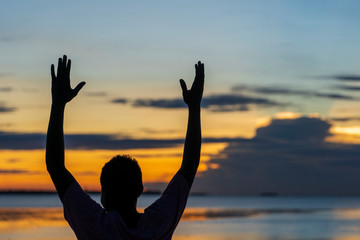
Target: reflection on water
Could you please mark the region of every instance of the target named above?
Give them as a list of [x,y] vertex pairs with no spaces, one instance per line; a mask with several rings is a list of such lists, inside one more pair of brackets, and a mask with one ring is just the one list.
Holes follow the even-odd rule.
[[[360,198],[342,198],[334,197],[324,198],[280,197],[273,198],[251,197],[217,196],[191,196],[188,203],[187,208],[173,238],[175,240],[233,240],[237,239],[256,240],[360,240]],[[61,204],[56,195],[52,196],[16,196],[10,195],[0,197],[0,239],[25,240],[45,239],[50,240],[64,240],[77,239],[64,219]],[[139,206],[144,207],[152,203],[159,196],[143,196],[139,201]],[[95,199],[100,197],[96,194]]]
[[13,230],[33,227],[56,226],[66,226],[67,224],[64,219],[62,209],[60,208],[0,208],[0,231],[9,231]]
[[343,209],[339,210],[334,210],[333,212],[335,216],[336,214],[336,218],[342,219],[355,220],[360,220],[360,209]]
[[215,209],[199,208],[192,208],[185,211],[183,215],[182,220],[207,220],[215,218],[244,217],[260,217],[269,214],[289,214],[308,213],[312,213],[321,211],[325,211],[327,209],[223,209],[219,208]]
[[[13,229],[17,229],[31,227],[67,226],[66,220],[64,220],[62,208],[0,208],[0,231],[4,231]],[[313,209],[309,210],[303,209],[224,209],[216,208],[218,209],[198,208],[190,208],[185,210],[181,221],[205,221],[210,219],[233,218],[243,218],[258,217],[269,214],[288,214],[311,213],[322,211],[325,211],[322,209]],[[348,216],[353,217],[349,212],[345,211],[337,213],[341,217]],[[145,209],[139,209],[140,213]],[[360,210],[356,213],[360,215]]]
[[[360,208],[332,209],[295,209],[252,209],[188,208],[185,212],[177,230],[173,238],[175,240],[218,240],[222,239],[229,240],[241,239],[254,240],[301,240],[319,239],[324,240],[360,240]],[[40,238],[52,240],[65,240],[76,239],[70,228],[64,219],[62,208],[0,208],[0,239],[25,240],[40,239]],[[53,235],[55,230],[56,236]]]

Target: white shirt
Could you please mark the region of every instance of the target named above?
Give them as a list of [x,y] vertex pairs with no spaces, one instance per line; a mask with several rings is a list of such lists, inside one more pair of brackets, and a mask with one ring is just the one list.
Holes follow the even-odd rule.
[[77,182],[72,183],[66,191],[62,200],[64,208],[64,215],[79,240],[101,239],[102,240],[142,240],[149,239],[170,240],[185,208],[190,189],[188,182],[181,173],[177,173],[170,182],[160,198],[151,205],[145,209],[138,222],[136,228],[128,228],[126,224],[119,213],[115,211],[107,212],[86,193],[85,193]]

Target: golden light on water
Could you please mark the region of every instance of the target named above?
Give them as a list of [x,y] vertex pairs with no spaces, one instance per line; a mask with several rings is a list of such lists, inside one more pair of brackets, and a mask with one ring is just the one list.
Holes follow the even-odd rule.
[[6,231],[10,231],[13,229],[20,229],[37,227],[50,226],[66,226],[68,225],[63,216],[63,212],[61,208],[14,208],[16,209],[10,208],[0,208],[0,232]]
[[342,236],[333,238],[335,240],[360,240],[360,236],[356,235],[344,235],[346,236]]
[[[68,224],[65,220],[63,216],[63,208],[54,207],[52,208],[0,208],[0,232],[9,231],[13,229],[19,229],[39,227],[62,226],[67,226]],[[234,213],[232,210],[216,209],[210,210],[206,208],[187,208],[184,213],[182,217],[182,221],[193,221],[191,220],[203,221],[209,219],[228,217],[234,217]],[[144,208],[137,208],[140,213],[144,213]],[[245,212],[244,216],[248,217],[252,217],[251,210],[249,215]]]
[[334,212],[336,218],[352,220],[360,220],[360,209],[343,209],[335,211]]

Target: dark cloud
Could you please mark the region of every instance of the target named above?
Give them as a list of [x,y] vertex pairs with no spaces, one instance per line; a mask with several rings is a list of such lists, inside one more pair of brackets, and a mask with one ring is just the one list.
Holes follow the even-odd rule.
[[360,121],[360,117],[336,117],[338,118],[333,117],[335,118],[330,118],[329,120],[337,122],[341,122],[356,121]]
[[325,93],[317,92],[309,90],[296,90],[287,88],[269,87],[264,87],[250,86],[241,85],[232,87],[233,92],[234,91],[247,91],[259,94],[270,95],[289,95],[294,96],[294,95],[306,97],[313,97],[324,98],[342,100],[359,100],[359,98],[347,95],[340,94],[334,93]]
[[79,175],[84,176],[95,176],[99,175],[99,173],[95,171],[83,171],[79,172],[76,171],[72,172],[74,175],[81,176]]
[[341,90],[354,91],[360,91],[360,86],[356,86],[342,85],[344,86],[339,85],[334,87]]
[[41,172],[37,171],[30,171],[22,169],[0,169],[0,174],[38,174]]
[[215,95],[203,98],[203,107],[208,108],[213,111],[246,111],[249,109],[249,105],[255,106],[266,107],[284,106],[287,104],[280,103],[270,100],[266,98],[258,97],[254,97],[237,94],[226,94],[222,95]]
[[335,79],[336,80],[345,81],[349,81],[353,82],[356,81],[360,81],[360,75],[349,75],[343,74],[345,75],[338,75],[330,76],[329,78]]
[[[69,134],[65,136],[66,149],[85,149],[89,150],[100,149],[118,150],[125,149],[137,149],[160,148],[172,147],[183,143],[185,139],[140,139],[122,138],[116,135],[98,134]],[[0,130],[0,149],[22,150],[45,149],[46,135],[42,133],[24,133],[2,132]],[[216,142],[224,142],[233,141],[232,139],[224,138],[205,138],[204,141],[209,143]]]
[[67,148],[72,149],[110,149],[114,150],[123,149],[134,149],[161,148],[172,147],[183,143],[183,139],[171,139],[167,140],[155,139],[128,139],[130,138],[123,139],[119,138],[115,135],[88,134],[82,134],[84,135],[76,134],[66,135],[65,140],[66,140]]
[[186,106],[186,105],[183,100],[184,99],[138,99],[133,102],[133,106],[138,107],[145,107],[164,108],[185,108]]
[[[214,112],[239,111],[248,111],[252,107],[278,107],[287,106],[288,104],[278,102],[264,98],[260,97],[255,97],[238,94],[224,94],[220,95],[213,95],[204,97],[202,101],[202,108],[207,109]],[[186,108],[186,105],[181,97],[174,99],[138,99],[132,102],[133,107],[149,107],[156,108],[173,109]],[[119,103],[126,103],[126,100],[122,101]],[[115,100],[111,101],[115,103]]]
[[16,109],[15,107],[10,107],[3,105],[5,104],[0,103],[0,113],[14,112]]
[[141,131],[145,133],[152,134],[172,134],[178,132],[176,129],[169,129],[161,130],[146,128],[140,128],[139,131]]
[[20,133],[6,132],[0,131],[0,149],[22,150],[43,149],[45,146],[46,137],[45,134],[37,133]]
[[253,139],[274,139],[294,142],[295,141],[322,142],[329,134],[329,130],[332,124],[318,118],[301,117],[296,119],[273,119],[270,126],[263,127],[256,129],[256,135]]
[[302,117],[298,119],[280,119],[274,120],[269,126],[257,129],[257,136],[252,139],[232,142],[217,156],[209,161],[209,167],[213,164],[220,166],[198,175],[194,185],[194,191],[201,192],[236,194],[259,194],[263,192],[275,192],[285,195],[332,195],[336,194],[349,195],[360,195],[358,184],[360,180],[360,145],[355,145],[325,142],[324,140],[329,134],[330,123],[322,119]]
[[0,92],[9,92],[13,90],[11,87],[0,87]]
[[116,98],[118,99],[114,99],[113,98],[112,103],[117,103],[124,104],[128,102],[128,100],[123,98]]
[[15,163],[20,162],[20,159],[12,158],[10,159],[8,159],[7,162],[10,163]]
[[[136,139],[120,139],[117,135],[95,134],[70,134],[65,136],[66,149],[110,149],[114,150],[119,149],[129,149],[152,148],[170,147],[182,143],[183,140],[177,139],[170,140]],[[37,149],[45,149],[46,135],[41,133],[22,133],[0,132],[0,149],[12,149],[16,150]]]

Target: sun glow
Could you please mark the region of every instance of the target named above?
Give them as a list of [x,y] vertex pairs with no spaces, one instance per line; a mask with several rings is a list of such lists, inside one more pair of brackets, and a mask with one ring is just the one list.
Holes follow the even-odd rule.
[[275,114],[275,118],[278,119],[296,119],[301,117],[303,115],[299,113],[289,112],[279,112]]
[[360,144],[360,126],[332,126],[329,131],[332,135],[327,137],[326,140],[328,142],[340,143],[349,144]]
[[330,129],[330,133],[335,134],[341,134],[356,135],[360,136],[360,126],[349,126],[345,127],[339,126],[335,126]]

